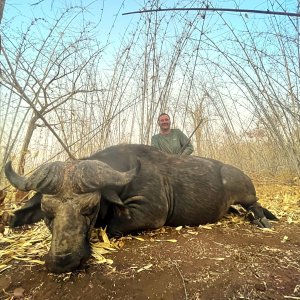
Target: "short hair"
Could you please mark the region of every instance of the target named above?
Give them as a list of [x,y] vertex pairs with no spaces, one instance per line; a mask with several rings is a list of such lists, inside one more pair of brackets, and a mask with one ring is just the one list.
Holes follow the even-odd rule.
[[162,113],[159,115],[157,120],[159,121],[160,117],[164,115],[168,116],[169,118],[170,119],[171,119],[169,115],[169,114],[162,112],[164,113]]

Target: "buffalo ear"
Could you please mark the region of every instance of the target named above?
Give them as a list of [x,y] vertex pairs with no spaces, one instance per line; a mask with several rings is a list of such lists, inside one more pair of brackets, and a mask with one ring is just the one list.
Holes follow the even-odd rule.
[[105,188],[101,190],[101,194],[107,201],[111,203],[119,206],[124,207],[124,203],[123,202],[116,192],[117,191],[107,188]]
[[14,215],[13,215],[9,225],[11,227],[16,227],[21,226],[27,224],[32,224],[37,222],[43,219],[44,215],[44,214],[41,209],[41,204],[42,196],[44,196],[40,193],[36,193],[32,198],[30,198],[22,208],[14,212]]

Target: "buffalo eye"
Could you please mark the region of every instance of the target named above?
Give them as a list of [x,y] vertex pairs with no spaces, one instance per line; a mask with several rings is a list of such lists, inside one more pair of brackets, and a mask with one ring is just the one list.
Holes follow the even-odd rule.
[[51,221],[55,218],[56,212],[58,209],[60,205],[60,201],[57,200],[55,196],[49,195],[44,195],[44,196],[41,203],[41,210],[43,211],[45,218],[46,218],[50,221]]
[[43,205],[42,210],[44,214],[44,221],[47,227],[51,230],[52,230],[52,226],[53,220],[55,216],[54,212],[48,208],[45,208]]
[[47,227],[51,230],[52,230],[53,218],[51,219],[46,216],[45,215],[44,221]]
[[54,212],[50,211],[44,209],[43,211],[44,215],[47,219],[51,221],[52,220],[53,220],[55,216]]

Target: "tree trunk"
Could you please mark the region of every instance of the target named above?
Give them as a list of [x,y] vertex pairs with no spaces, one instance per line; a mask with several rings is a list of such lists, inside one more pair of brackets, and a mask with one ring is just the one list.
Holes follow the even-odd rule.
[[0,25],[2,20],[3,14],[3,13],[5,5],[5,0],[0,0]]
[[35,129],[36,127],[36,122],[38,119],[38,117],[34,115],[31,119],[28,126],[25,138],[23,144],[21,152],[20,157],[18,168],[18,172],[21,176],[22,175],[24,174],[25,160],[26,154],[28,153],[29,145]]

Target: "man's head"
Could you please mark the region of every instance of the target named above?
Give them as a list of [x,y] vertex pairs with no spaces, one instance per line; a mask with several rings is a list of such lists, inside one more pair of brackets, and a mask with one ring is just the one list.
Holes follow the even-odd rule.
[[158,118],[158,124],[160,128],[160,133],[163,134],[168,134],[170,131],[170,124],[171,126],[170,116],[166,113],[161,113]]

